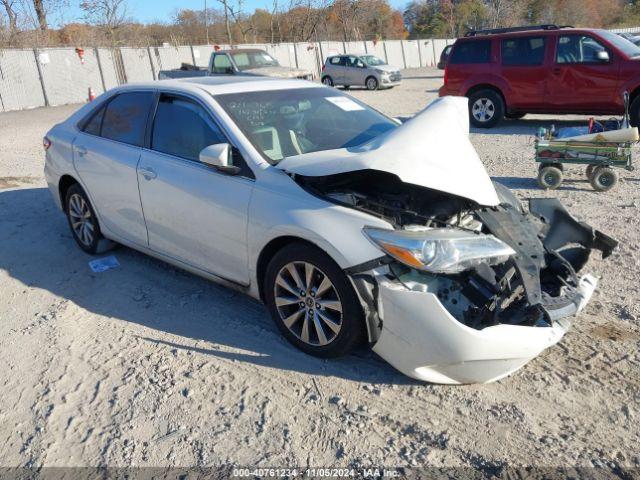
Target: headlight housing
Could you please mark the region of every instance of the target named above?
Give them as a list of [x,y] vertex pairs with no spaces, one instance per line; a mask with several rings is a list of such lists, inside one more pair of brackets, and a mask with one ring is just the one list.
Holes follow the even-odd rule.
[[390,72],[386,71],[387,70],[378,69],[374,69],[375,71],[384,76],[387,75],[389,75]]
[[399,261],[411,267],[428,272],[452,274],[468,270],[480,264],[496,265],[504,262],[512,255],[516,253],[511,247],[492,235],[481,234],[454,228],[439,228],[415,230],[389,230],[369,227],[365,227],[362,233],[383,251]]

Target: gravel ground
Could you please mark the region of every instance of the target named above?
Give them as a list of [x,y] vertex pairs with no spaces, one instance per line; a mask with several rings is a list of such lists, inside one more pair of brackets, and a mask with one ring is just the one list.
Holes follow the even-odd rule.
[[[506,123],[491,131],[474,131],[470,136],[491,175],[523,197],[557,195],[574,214],[621,241],[619,251],[609,260],[591,259],[589,268],[603,279],[593,299],[564,340],[515,374],[494,384],[452,387],[423,384],[403,376],[366,349],[340,360],[326,361],[308,357],[289,346],[278,333],[265,308],[252,300],[123,247],[114,252],[122,266],[103,274],[92,274],[86,263],[91,259],[74,245],[63,215],[55,209],[42,177],[41,137],[52,125],[68,116],[76,106],[0,114],[0,386],[0,466],[177,466],[229,464],[271,466],[470,466],[487,475],[499,473],[507,466],[578,466],[639,467],[640,306],[639,175],[622,170],[620,184],[610,193],[594,193],[580,169],[570,170],[566,184],[554,193],[537,189],[531,137],[540,125],[564,125],[576,120],[536,116]],[[353,95],[394,116],[410,116],[436,97],[442,74],[434,70],[407,71],[402,86],[386,92],[351,91]]]

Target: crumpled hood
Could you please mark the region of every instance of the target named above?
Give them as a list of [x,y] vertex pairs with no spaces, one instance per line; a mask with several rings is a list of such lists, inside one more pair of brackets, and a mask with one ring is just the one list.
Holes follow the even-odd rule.
[[276,166],[285,171],[305,176],[324,176],[368,169],[387,172],[395,175],[405,182],[467,198],[485,206],[494,206],[500,203],[492,182],[468,137],[468,98],[447,96],[437,99],[414,117],[397,128],[385,133],[360,146],[305,154],[284,158]]
[[246,74],[282,78],[295,78],[310,74],[309,71],[280,66],[272,66],[270,67],[264,67],[249,69],[244,70],[242,73]]

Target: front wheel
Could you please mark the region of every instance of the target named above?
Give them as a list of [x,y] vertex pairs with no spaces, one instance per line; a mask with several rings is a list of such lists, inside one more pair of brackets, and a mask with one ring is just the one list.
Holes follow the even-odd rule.
[[374,77],[368,77],[366,80],[365,85],[367,89],[373,91],[373,90],[377,90],[379,86],[378,80]]
[[362,308],[350,282],[338,265],[322,251],[304,243],[293,243],[285,247],[276,254],[268,265],[263,286],[264,296],[272,317],[280,331],[292,344],[308,354],[326,358],[340,356],[352,350],[363,338],[364,322]]
[[473,126],[481,128],[491,128],[501,121],[504,116],[505,107],[504,102],[500,94],[493,90],[485,89],[472,93],[469,97],[469,116],[470,122]]
[[554,166],[545,166],[539,170],[538,182],[541,187],[545,189],[557,189],[561,184],[563,180],[563,174],[561,169]]

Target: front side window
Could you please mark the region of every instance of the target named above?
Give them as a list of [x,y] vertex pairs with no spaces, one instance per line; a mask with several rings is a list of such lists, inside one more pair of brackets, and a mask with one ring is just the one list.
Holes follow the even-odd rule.
[[377,136],[397,127],[397,123],[355,99],[332,89],[316,88],[303,88],[282,90],[218,95],[215,98],[244,134],[267,161],[274,164],[286,157],[320,151],[351,147],[363,144]]
[[491,40],[479,40],[475,41],[459,41],[454,45],[449,64],[471,64],[490,63],[491,44]]
[[213,69],[214,73],[224,74],[229,73],[233,70],[230,60],[226,54],[219,54],[214,56]]
[[364,65],[363,61],[359,58],[355,56],[349,56],[347,57],[346,58],[346,65],[349,67],[356,68],[360,68],[364,67]]
[[136,146],[142,146],[144,142],[144,137],[147,120],[154,98],[154,92],[132,92],[119,94],[97,113],[86,125],[84,131],[95,135]]
[[565,35],[559,36],[556,57],[557,63],[561,64],[584,63],[601,63],[597,56],[599,52],[606,52],[606,48],[590,36],[575,34],[573,35]]
[[232,56],[237,68],[242,71],[244,70],[264,67],[279,66],[278,62],[266,52],[262,51],[249,51],[245,52],[240,52],[232,53]]
[[200,152],[207,146],[220,143],[227,143],[227,139],[205,110],[198,104],[182,97],[163,94],[159,101],[154,121],[151,148],[157,151],[194,161],[198,161]]
[[367,65],[372,66],[377,66],[386,65],[385,61],[373,55],[366,55],[361,57],[362,59]]
[[518,37],[516,38],[502,40],[501,45],[501,57],[502,65],[507,66],[538,66],[543,64],[544,60],[546,41],[546,37]]

